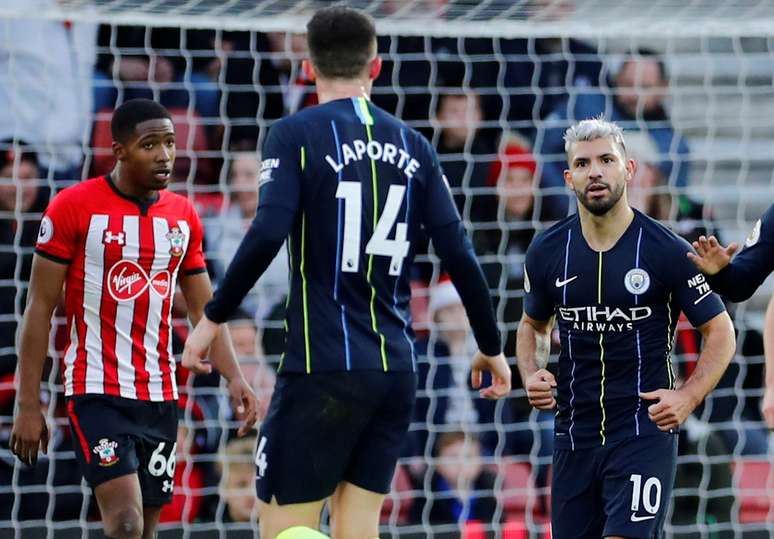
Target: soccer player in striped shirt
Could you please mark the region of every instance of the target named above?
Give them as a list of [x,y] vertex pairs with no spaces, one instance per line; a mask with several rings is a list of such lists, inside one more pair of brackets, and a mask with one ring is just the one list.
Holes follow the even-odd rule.
[[373,20],[356,10],[336,6],[318,11],[306,27],[311,59],[303,65],[316,83],[320,105],[299,112],[273,124],[264,147],[259,206],[254,220],[204,317],[187,341],[184,356],[202,357],[217,330],[264,270],[289,234],[290,290],[287,308],[287,345],[269,410],[259,434],[256,460],[261,538],[293,539],[317,536],[321,509],[330,496],[332,536],[338,539],[370,539],[378,536],[380,507],[389,487],[411,418],[416,386],[416,359],[409,310],[409,272],[421,228],[430,236],[465,305],[480,349],[472,363],[473,386],[482,387],[482,370],[493,372],[492,384],[480,390],[484,398],[503,398],[510,390],[511,371],[504,357],[487,285],[465,233],[434,151],[425,138],[370,102],[367,97],[380,69]]
[[[151,100],[131,100],[120,106],[112,117],[113,151],[118,161],[112,173],[66,188],[52,200],[42,220],[33,261],[28,302],[23,318],[19,347],[19,375],[18,412],[12,432],[11,449],[24,463],[35,465],[39,447],[45,452],[49,438],[39,403],[39,386],[47,351],[51,317],[65,284],[65,307],[69,340],[65,351],[63,383],[75,450],[86,480],[94,490],[108,538],[153,538],[161,507],[172,499],[177,429],[177,391],[170,333],[172,301],[177,284],[181,287],[192,323],[197,323],[212,292],[202,253],[202,224],[188,199],[167,191],[175,158],[175,131],[168,111]],[[255,423],[256,399],[243,377],[227,334],[223,330],[213,344],[212,363],[228,381],[229,396],[244,416],[242,435]],[[197,373],[210,370],[209,364],[195,364]]]
[[[555,538],[661,538],[676,467],[677,428],[717,383],[734,353],[735,339],[731,321],[723,305],[685,255],[691,246],[671,231],[628,205],[625,188],[637,165],[627,157],[622,133],[617,125],[597,118],[575,124],[565,132],[569,170],[564,171],[565,181],[578,198],[578,213],[561,221],[534,239],[526,254],[524,313],[516,335],[519,368],[531,404],[538,409],[558,408],[555,425],[555,444],[552,486],[552,529]],[[670,359],[676,324],[681,310],[701,333],[705,342],[695,371],[677,388]],[[554,318],[558,326],[561,343],[557,379],[546,369]]]

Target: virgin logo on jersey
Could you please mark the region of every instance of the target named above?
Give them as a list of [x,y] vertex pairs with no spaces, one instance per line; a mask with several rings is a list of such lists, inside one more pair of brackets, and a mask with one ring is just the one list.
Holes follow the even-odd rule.
[[612,308],[605,306],[588,306],[584,307],[559,307],[559,313],[562,320],[573,324],[572,329],[582,331],[607,332],[619,332],[632,330],[635,322],[646,319],[652,315],[652,310],[648,306],[624,308]]
[[131,301],[143,294],[148,287],[164,299],[169,294],[171,278],[169,271],[165,270],[156,273],[149,278],[146,272],[135,261],[121,260],[112,266],[108,273],[108,290],[113,299],[119,302]]

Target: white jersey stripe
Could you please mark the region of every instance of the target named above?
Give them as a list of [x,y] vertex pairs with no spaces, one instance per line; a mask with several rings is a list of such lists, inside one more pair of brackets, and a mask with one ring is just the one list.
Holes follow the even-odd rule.
[[[120,393],[121,397],[136,399],[137,395],[135,385],[135,370],[132,361],[132,345],[131,330],[134,317],[134,309],[136,300],[122,302],[117,302],[115,329],[116,329],[116,352],[118,371],[118,379],[120,387]],[[123,259],[137,262],[139,258],[139,217],[127,215],[123,217],[123,231],[125,235],[125,243],[122,254]]]
[[108,215],[93,214],[91,218],[85,244],[84,278],[84,293],[83,304],[86,329],[85,345],[87,360],[85,386],[86,393],[103,393],[103,384],[104,372],[102,350],[101,327],[100,314],[103,284],[104,262],[104,247],[103,238],[109,222]]
[[71,322],[71,327],[69,345],[66,351],[64,359],[65,367],[64,377],[65,389],[65,396],[72,396],[74,391],[73,384],[73,375],[74,365],[77,355],[79,344],[77,328],[77,324],[74,318]]
[[[143,342],[146,356],[146,369],[149,374],[149,381],[148,388],[151,400],[156,401],[163,400],[162,372],[159,363],[160,356],[158,350],[159,336],[163,303],[164,299],[152,290],[149,290],[148,297],[149,304],[148,315]],[[153,233],[155,249],[150,275],[151,279],[157,272],[165,271],[168,266],[170,255],[170,243],[166,236],[169,231],[167,219],[160,217],[153,217]]]
[[[172,351],[172,302],[169,303],[169,311],[167,314],[170,331],[170,337],[167,344],[168,352],[168,356],[170,360],[170,371],[172,375],[173,389],[174,398],[177,399],[179,398],[175,374],[176,369],[176,365]],[[178,225],[182,233],[184,234],[183,259],[187,256],[191,237],[191,232],[189,224],[184,220],[178,220]],[[182,262],[182,260],[176,267],[171,279],[171,289],[173,294],[177,287],[177,282]]]

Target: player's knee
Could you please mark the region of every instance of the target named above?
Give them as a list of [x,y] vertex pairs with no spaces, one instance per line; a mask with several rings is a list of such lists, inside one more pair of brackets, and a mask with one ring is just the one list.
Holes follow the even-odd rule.
[[302,526],[296,526],[284,530],[277,535],[275,539],[329,539],[329,537],[316,530]]
[[103,514],[103,522],[105,535],[112,539],[141,539],[143,531],[143,520],[141,511],[134,507],[126,507],[107,515]]

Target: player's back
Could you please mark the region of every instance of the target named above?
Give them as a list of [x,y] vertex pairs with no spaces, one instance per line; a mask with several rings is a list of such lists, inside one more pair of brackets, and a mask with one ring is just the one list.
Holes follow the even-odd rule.
[[442,225],[460,219],[448,195],[435,154],[422,136],[362,97],[332,101],[288,117],[273,126],[263,152],[261,202],[268,196],[270,204],[293,200],[297,217],[290,236],[289,251],[291,282],[287,318],[288,326],[287,349],[281,368],[288,371],[306,372],[363,369],[414,370],[414,357],[408,305],[410,294],[408,275],[421,225]]

